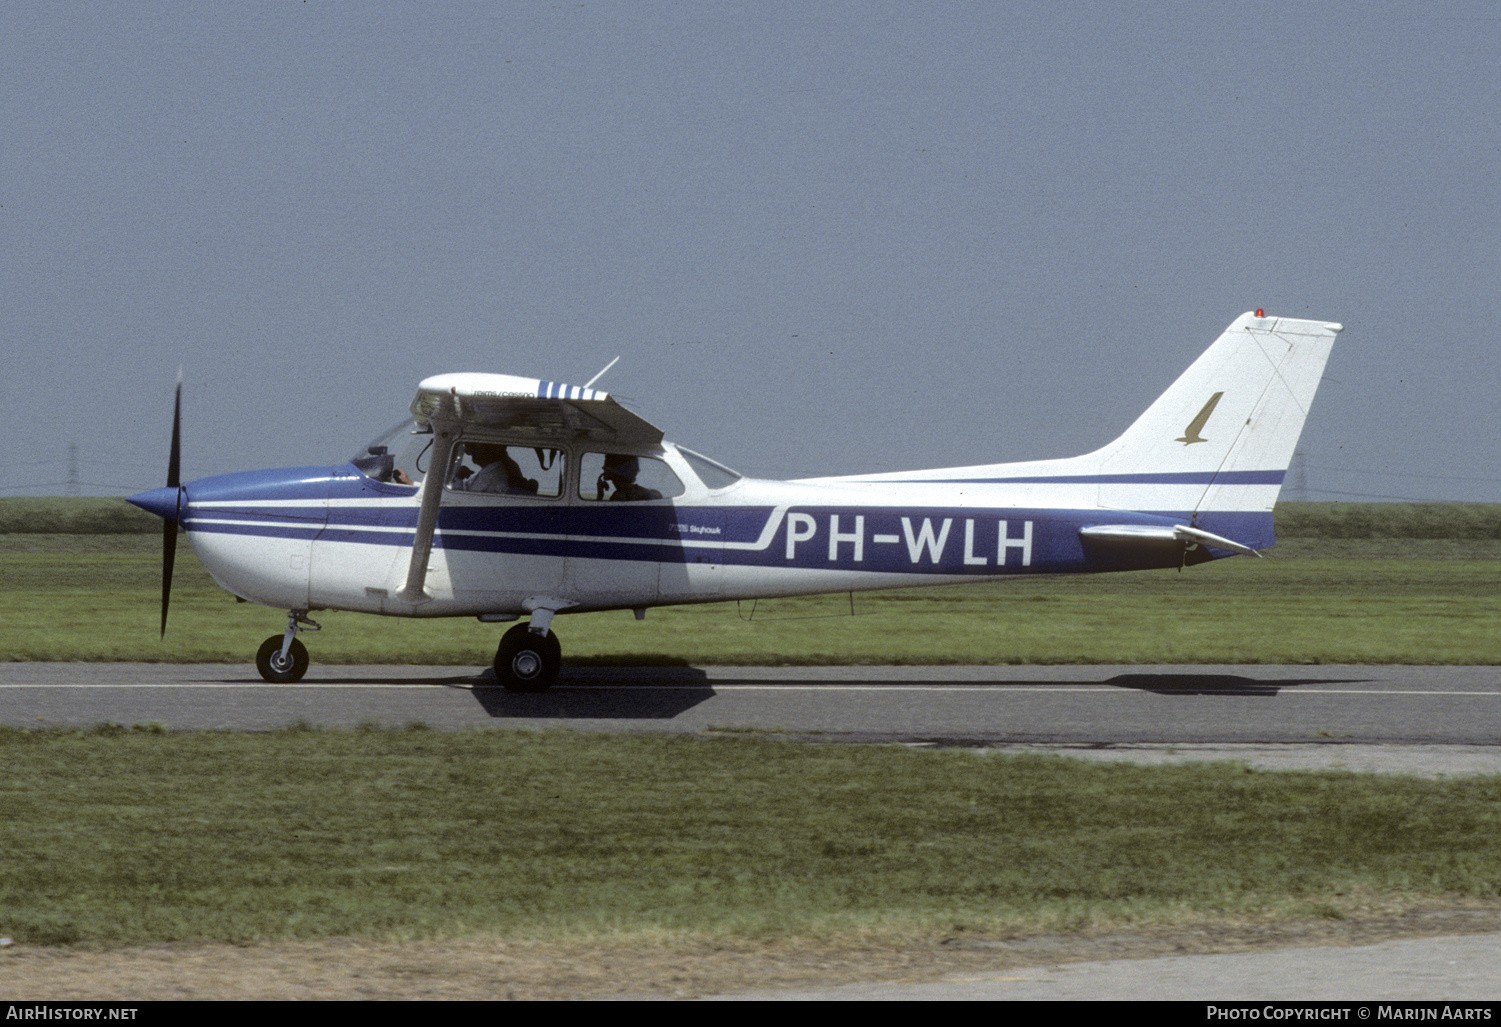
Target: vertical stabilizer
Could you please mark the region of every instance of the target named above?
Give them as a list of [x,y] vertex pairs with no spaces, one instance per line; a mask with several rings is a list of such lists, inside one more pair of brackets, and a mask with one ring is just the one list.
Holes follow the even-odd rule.
[[1099,460],[1099,506],[1117,509],[1192,512],[1194,524],[1234,537],[1251,527],[1244,515],[1254,515],[1256,539],[1244,539],[1251,545],[1270,544],[1270,516],[1336,336],[1343,326],[1327,322],[1258,316],[1250,312],[1237,319],[1123,435],[1091,456]]
[[[1272,511],[1340,325],[1328,322],[1262,316],[1260,311],[1242,315],[1117,439],[1085,455],[1060,459],[970,466],[813,480],[876,484],[897,483],[994,487],[991,502],[1081,511],[1127,511],[1171,518],[1190,528],[1234,543],[1227,551],[1264,548],[1273,544]],[[1098,524],[1115,528],[1113,520],[1103,519]]]

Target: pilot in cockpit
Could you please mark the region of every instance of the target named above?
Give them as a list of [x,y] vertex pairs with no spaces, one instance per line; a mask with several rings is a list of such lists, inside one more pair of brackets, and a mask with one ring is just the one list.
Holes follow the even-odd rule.
[[596,483],[596,499],[603,500],[607,498],[614,501],[636,501],[661,499],[663,495],[659,491],[639,485],[636,480],[640,470],[640,463],[637,457],[617,454],[610,454],[605,456],[601,472]]

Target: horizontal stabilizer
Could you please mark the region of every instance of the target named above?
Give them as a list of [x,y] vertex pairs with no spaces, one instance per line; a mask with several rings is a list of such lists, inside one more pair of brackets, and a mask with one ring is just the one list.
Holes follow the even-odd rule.
[[1153,542],[1178,542],[1203,545],[1235,553],[1260,557],[1260,553],[1254,549],[1217,535],[1185,525],[1170,526],[1164,525],[1101,525],[1081,528],[1080,535],[1095,541],[1116,542],[1127,544]]

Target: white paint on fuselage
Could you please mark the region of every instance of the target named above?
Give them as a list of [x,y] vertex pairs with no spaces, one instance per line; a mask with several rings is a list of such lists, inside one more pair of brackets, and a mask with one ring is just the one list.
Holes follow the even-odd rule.
[[[196,516],[188,535],[200,560],[223,587],[247,600],[282,609],[336,609],[397,616],[430,617],[526,612],[527,599],[542,594],[566,596],[580,610],[714,601],[726,596],[760,598],[972,580],[972,575],[885,573],[835,568],[722,564],[723,551],[768,552],[781,530],[789,507],[855,506],[890,510],[943,506],[953,509],[992,508],[1018,498],[995,486],[857,485],[743,480],[717,493],[691,492],[675,502],[643,504],[692,507],[679,520],[686,524],[714,509],[770,508],[757,539],[737,542],[709,532],[714,524],[675,538],[649,539],[606,535],[552,536],[553,540],[657,547],[660,559],[611,559],[490,552],[458,547],[461,538],[527,538],[515,532],[439,531],[425,581],[425,598],[415,603],[398,598],[407,571],[410,549],[396,540],[412,532],[401,525],[361,525],[364,535],[391,535],[393,543],[280,537],[195,529],[246,525],[231,514]],[[417,506],[415,495],[328,501],[330,512]],[[938,529],[924,524],[913,530],[919,545],[913,563],[929,560]],[[236,502],[237,510],[271,511],[309,503],[270,500]],[[828,551],[828,524],[813,522],[810,546]],[[834,553],[850,551],[856,519],[849,517]],[[962,525],[945,545],[956,545],[964,530]],[[878,547],[880,539],[863,541],[861,546]]]
[[309,608],[309,581],[311,561],[311,540],[199,530],[189,530],[188,536],[197,557],[217,583],[231,593],[249,601],[285,610],[305,610]]

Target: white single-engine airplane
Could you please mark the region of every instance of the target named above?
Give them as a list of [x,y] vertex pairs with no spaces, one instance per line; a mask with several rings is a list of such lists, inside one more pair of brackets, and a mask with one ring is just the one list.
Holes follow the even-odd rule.
[[129,499],[165,520],[162,625],[165,629],[177,528],[187,531],[196,554],[220,586],[245,600],[289,611],[286,630],[265,640],[255,661],[268,682],[297,682],[309,664],[298,632],[318,629],[309,611],[335,609],[405,617],[472,616],[495,623],[530,618],[504,633],[493,662],[498,682],[511,691],[545,691],[559,673],[562,650],[551,628],[555,614],[652,606],[899,587],[1012,576],[1180,567],[1234,554],[1254,554],[1274,543],[1272,509],[1340,324],[1262,316],[1245,313],[1119,438],[1090,454],[1066,459],[793,481],[753,480],[663,438],[662,432],[596,389],[496,374],[450,373],[421,381],[408,420],[345,464],[238,473],[179,483],[180,385],[166,486]]

